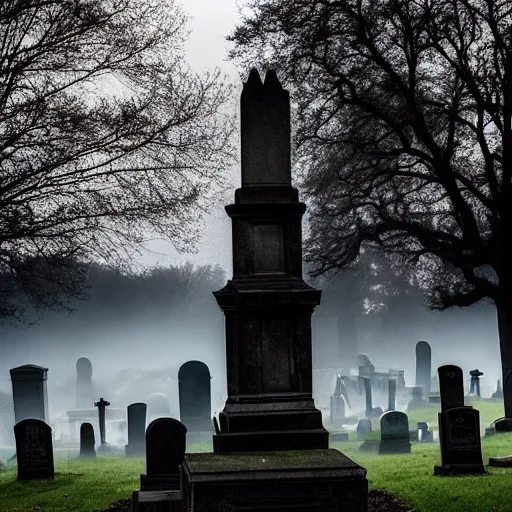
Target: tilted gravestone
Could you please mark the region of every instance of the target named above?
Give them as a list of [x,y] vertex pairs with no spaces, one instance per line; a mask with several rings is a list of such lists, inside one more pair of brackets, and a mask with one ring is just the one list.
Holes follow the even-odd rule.
[[172,418],[158,418],[151,422],[146,431],[146,474],[141,474],[141,490],[146,491],[169,490],[179,490],[180,486],[180,478],[179,467],[184,458],[186,447],[186,438],[187,428],[179,421]]
[[206,432],[210,433],[212,431],[211,420],[211,376],[207,365],[200,361],[188,361],[181,366],[178,373],[179,393],[180,420],[186,427],[188,433],[195,432]]
[[408,418],[405,413],[398,411],[390,411],[382,414],[380,421],[380,432],[381,436],[379,450],[379,454],[411,453],[411,446],[409,438],[409,429]]
[[145,452],[145,441],[146,417],[147,407],[145,403],[135,403],[127,406],[127,419],[128,439],[128,443],[125,447],[125,452],[127,457],[135,457],[144,456]]
[[471,407],[464,407],[464,392],[462,371],[459,367],[452,365],[446,365],[438,368],[439,387],[441,398],[441,411],[438,415],[439,435],[441,454],[441,465],[434,466],[434,475],[444,476],[455,474],[481,474],[486,472],[482,460],[479,420],[479,412]]
[[16,442],[16,452],[18,473],[17,480],[42,479],[54,479],[54,467],[52,437],[52,428],[42,421],[37,419],[26,419],[21,421],[14,426],[14,431]]
[[416,345],[416,386],[421,386],[422,390],[422,394],[425,399],[430,392],[431,372],[431,346],[425,341],[419,341]]
[[96,458],[94,429],[92,423],[82,423],[80,429],[80,447],[79,458]]

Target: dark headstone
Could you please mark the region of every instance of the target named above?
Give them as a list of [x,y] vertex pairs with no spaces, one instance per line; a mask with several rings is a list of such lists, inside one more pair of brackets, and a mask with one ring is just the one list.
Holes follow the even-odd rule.
[[125,447],[126,456],[131,457],[135,457],[144,456],[145,452],[146,413],[147,409],[146,403],[135,403],[127,406],[127,419],[128,439],[128,443]]
[[431,371],[431,346],[425,341],[419,341],[416,345],[416,386],[420,386],[422,389],[423,396],[426,397],[430,391]]
[[438,414],[439,430],[441,450],[441,465],[434,468],[434,474],[443,476],[454,474],[481,474],[486,472],[483,465],[481,447],[479,420],[479,411],[469,407],[456,407]]
[[501,417],[493,421],[491,425],[496,433],[504,433],[512,431],[512,418]]
[[512,369],[504,376],[503,383],[503,394],[505,413],[505,417],[512,419],[512,412],[507,412],[512,410]]
[[18,423],[25,419],[38,419],[44,422],[48,422],[47,376],[48,369],[35,365],[24,365],[10,370],[12,385],[14,406],[15,422]]
[[152,421],[149,425],[146,431],[146,474],[141,476],[141,490],[145,491],[160,490],[179,490],[179,466],[183,461],[186,448],[186,437],[187,429],[180,421],[170,418],[159,418]]
[[92,383],[92,365],[89,359],[85,358],[79,358],[76,364],[77,378],[76,401],[75,408],[80,409],[93,407],[94,401],[94,391]]
[[205,363],[198,361],[188,361],[180,367],[178,374],[179,391],[180,420],[186,427],[188,432],[211,432],[211,398],[210,383],[211,377],[208,367]]
[[453,365],[445,365],[438,368],[438,377],[441,406],[441,412],[447,411],[448,409],[462,407],[464,406],[464,398],[463,375],[462,369],[460,367]]
[[409,438],[409,429],[408,418],[405,413],[398,411],[390,411],[382,414],[380,421],[380,431],[381,437],[379,450],[379,454],[410,453],[411,449]]
[[389,379],[388,382],[388,411],[392,411],[396,409],[396,389],[397,383],[396,379]]
[[365,440],[365,437],[367,433],[372,431],[372,425],[370,420],[366,418],[363,418],[358,421],[356,428],[356,431],[358,440]]
[[80,449],[79,458],[96,458],[94,429],[92,423],[82,423],[80,427]]
[[52,428],[42,421],[37,419],[25,419],[18,423],[14,427],[14,432],[16,440],[16,452],[18,472],[17,480],[42,479],[54,479],[54,468],[52,438]]

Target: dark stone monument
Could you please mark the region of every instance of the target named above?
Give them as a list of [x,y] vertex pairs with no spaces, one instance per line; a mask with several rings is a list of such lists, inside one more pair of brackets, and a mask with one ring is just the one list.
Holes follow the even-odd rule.
[[367,433],[372,431],[372,425],[370,420],[366,418],[363,418],[358,421],[356,428],[356,431],[358,440],[360,440],[364,441]]
[[397,383],[396,379],[389,379],[388,382],[388,411],[392,411],[396,409],[396,387]]
[[438,379],[442,413],[452,408],[464,407],[464,398],[463,375],[462,369],[460,367],[453,365],[445,365],[438,368]]
[[409,429],[408,418],[405,413],[398,411],[390,411],[382,414],[380,421],[380,432],[381,436],[379,448],[379,454],[390,454],[411,453],[411,446],[409,438]]
[[214,454],[187,454],[181,467],[183,504],[185,510],[220,512],[240,510],[267,512],[281,510],[323,510],[331,512],[364,512],[367,507],[367,489],[366,470],[335,450],[328,450],[329,433],[323,428],[321,411],[315,408],[312,392],[311,314],[320,301],[321,292],[306,284],[302,278],[301,220],[307,206],[299,201],[297,189],[291,187],[290,146],[290,104],[288,92],[282,88],[274,71],[268,71],[263,84],[257,71],[253,69],[244,85],[241,100],[242,187],[235,191],[235,203],[225,208],[232,221],[233,251],[233,276],[224,288],[214,294],[225,316],[228,397],[219,418],[220,433],[213,435]]
[[42,479],[54,479],[54,468],[52,438],[52,428],[42,421],[37,419],[25,419],[14,425],[14,432],[16,441],[17,475],[17,480]]
[[480,391],[480,378],[483,374],[483,372],[482,372],[477,369],[470,371],[470,387],[469,394],[473,394],[479,397],[481,396]]
[[[512,431],[512,417],[505,417],[500,418],[496,419],[493,423],[495,428],[495,432],[498,433],[508,432]],[[505,375],[502,395],[504,396],[505,414],[507,414],[507,406],[506,397],[512,397],[512,369]]]
[[176,490],[180,490],[180,473],[179,466],[183,461],[186,448],[186,438],[187,428],[179,421],[172,418],[158,418],[149,423],[146,433],[146,474],[142,474],[140,478],[141,487],[141,491]]
[[127,406],[127,419],[128,443],[125,447],[125,452],[127,457],[135,457],[144,456],[145,452],[146,413],[147,409],[146,403],[135,403]]
[[48,369],[35,365],[24,365],[10,370],[12,385],[14,406],[15,422],[18,423],[25,419],[38,419],[44,422],[48,422],[47,374]]
[[82,423],[80,427],[80,447],[79,458],[96,458],[94,429],[92,423]]
[[365,412],[366,416],[371,417],[372,415],[373,408],[372,397],[372,393],[371,380],[369,377],[365,377],[363,383],[364,381],[365,399]]
[[94,403],[94,391],[92,383],[92,365],[89,359],[85,358],[79,358],[76,364],[77,378],[76,401],[75,409],[80,409],[91,408]]
[[100,446],[105,448],[106,442],[105,416],[105,407],[110,406],[110,402],[106,401],[102,398],[93,404],[98,408],[98,414],[100,434]]
[[198,361],[188,361],[181,366],[178,373],[179,393],[180,421],[186,426],[188,434],[192,432],[206,432],[211,433],[212,429],[211,422],[211,398],[210,383],[211,377],[208,367],[205,363]]
[[479,420],[479,412],[471,407],[464,407],[464,390],[462,369],[453,365],[446,365],[438,368],[438,379],[441,398],[441,411],[438,415],[439,435],[441,454],[441,465],[434,466],[434,475],[446,476],[456,474],[478,474],[485,473],[482,459]]
[[425,341],[419,341],[416,345],[416,386],[421,386],[422,390],[422,394],[425,400],[430,392],[431,372],[431,346]]
[[[334,425],[341,424],[345,418],[345,413],[346,401],[343,395],[343,388],[345,388],[343,383],[342,378],[338,373],[336,380],[336,384],[334,392],[330,399],[330,423]],[[332,434],[330,437],[332,441]],[[345,391],[346,394],[346,388]]]

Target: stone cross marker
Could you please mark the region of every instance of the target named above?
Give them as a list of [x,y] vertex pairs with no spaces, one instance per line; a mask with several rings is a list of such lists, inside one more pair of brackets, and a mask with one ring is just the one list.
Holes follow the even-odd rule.
[[179,466],[183,462],[186,448],[186,438],[187,428],[179,421],[172,418],[157,418],[149,424],[146,433],[146,474],[141,476],[141,491],[164,490],[179,490]]
[[411,449],[409,438],[409,429],[408,418],[405,413],[398,411],[390,411],[381,415],[380,424],[381,439],[379,449],[379,454],[406,453],[410,453]]
[[100,438],[101,446],[106,446],[105,431],[105,407],[110,406],[110,402],[106,401],[102,398],[93,404],[98,408],[99,422],[100,434]]
[[441,400],[441,412],[444,412],[449,409],[456,407],[460,407],[464,406],[464,398],[463,375],[462,369],[460,367],[453,365],[445,365],[438,368],[438,375],[439,389]]
[[431,346],[425,341],[419,341],[416,345],[416,386],[422,386],[422,393],[423,397],[427,397],[430,392],[431,372]]
[[25,419],[18,423],[14,427],[14,432],[16,440],[16,452],[18,473],[17,480],[42,479],[54,479],[54,466],[51,427],[42,421],[37,419]]
[[92,423],[82,423],[80,427],[80,449],[79,458],[96,458],[94,429]]
[[147,405],[144,403],[135,403],[127,406],[127,419],[128,439],[128,443],[125,447],[126,456],[131,457],[143,456],[145,453],[145,441],[146,421]]
[[469,393],[471,394],[475,394],[479,397],[481,396],[480,391],[480,378],[483,374],[483,372],[482,372],[477,369],[470,371],[470,388]]

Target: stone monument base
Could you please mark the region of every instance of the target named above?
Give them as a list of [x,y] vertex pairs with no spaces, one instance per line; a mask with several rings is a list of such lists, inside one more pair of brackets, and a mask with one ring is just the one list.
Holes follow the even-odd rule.
[[133,491],[130,507],[130,512],[182,512],[182,506],[181,493],[177,491]]
[[187,454],[181,467],[183,510],[189,512],[236,512],[243,510],[249,512],[275,512],[279,511],[308,512],[367,512],[368,483],[366,477],[366,470],[335,449],[319,450],[285,451],[209,454],[205,453]]
[[381,440],[379,444],[379,449],[378,451],[379,455],[388,454],[402,454],[411,453],[411,443],[406,440]]
[[140,487],[141,491],[163,491],[180,490],[180,474],[172,474],[152,475],[140,474]]
[[452,475],[473,474],[483,474],[487,473],[483,464],[453,464],[444,466],[438,465],[434,466],[434,476],[448,476]]
[[510,456],[497,457],[493,457],[489,458],[489,466],[496,467],[504,467],[511,468],[512,466],[512,455],[508,455]]
[[306,445],[308,449],[327,449],[329,440],[329,432],[322,428],[321,429],[276,431],[246,432],[224,433],[213,435],[213,450],[215,454],[235,452],[241,452],[255,451],[286,450],[302,450]]

